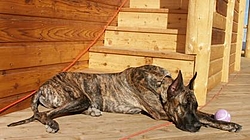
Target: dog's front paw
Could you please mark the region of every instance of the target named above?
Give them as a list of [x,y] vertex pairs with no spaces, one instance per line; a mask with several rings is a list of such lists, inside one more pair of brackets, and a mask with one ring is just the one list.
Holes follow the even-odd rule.
[[59,125],[56,121],[52,120],[50,121],[48,121],[45,126],[47,132],[52,133],[56,133],[59,129]]
[[99,109],[93,108],[91,108],[90,113],[90,115],[94,117],[98,117],[102,115],[102,113]]
[[231,129],[229,129],[229,132],[239,132],[242,128],[242,126],[238,124],[234,123],[233,123],[230,125]]
[[101,110],[98,109],[96,104],[94,104],[90,106],[87,110],[83,112],[84,114],[89,115],[93,117],[98,117],[102,115],[102,114]]

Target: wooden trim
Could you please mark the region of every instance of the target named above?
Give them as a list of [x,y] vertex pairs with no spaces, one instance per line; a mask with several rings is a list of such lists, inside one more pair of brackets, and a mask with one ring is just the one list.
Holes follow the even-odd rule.
[[137,56],[143,56],[159,58],[171,59],[180,60],[194,61],[195,60],[195,56],[194,55],[190,55],[179,53],[163,51],[152,51],[148,50],[130,49],[120,49],[123,47],[112,47],[101,46],[97,47],[92,47],[90,50],[90,52],[97,52],[101,53],[118,54],[128,55]]
[[163,9],[153,9],[139,8],[123,8],[122,7],[121,12],[136,12],[151,13],[171,13],[182,14],[186,14],[188,13],[187,10],[184,10],[180,9],[182,10],[177,10]]
[[225,37],[224,50],[223,65],[222,70],[222,76],[221,81],[224,82],[228,82],[229,78],[229,65],[231,44],[232,33],[233,25],[234,8],[235,4],[235,0],[229,0],[228,5],[227,13],[226,24],[226,28],[225,33],[226,33]]
[[187,54],[196,54],[195,71],[199,72],[198,73],[194,88],[195,92],[199,105],[204,105],[206,101],[208,78],[210,60],[211,40],[212,31],[213,19],[213,14],[210,14],[214,12],[215,0],[190,0],[189,3],[189,8],[187,26],[186,44],[186,48],[185,50]]
[[240,5],[239,10],[239,16],[238,27],[237,42],[236,50],[235,63],[235,71],[240,71],[241,67],[241,53],[243,40],[243,36],[244,22],[244,18],[246,5],[244,4],[246,4],[246,0],[240,0],[239,7]]
[[109,26],[108,25],[107,30],[113,31],[117,31],[132,32],[150,33],[166,34],[185,34],[185,30],[171,29],[163,29],[149,28],[129,27],[123,27],[113,26]]
[[[247,31],[246,44],[245,53],[245,57],[250,58],[250,7],[248,10],[248,22]],[[250,5],[250,0],[249,3]]]

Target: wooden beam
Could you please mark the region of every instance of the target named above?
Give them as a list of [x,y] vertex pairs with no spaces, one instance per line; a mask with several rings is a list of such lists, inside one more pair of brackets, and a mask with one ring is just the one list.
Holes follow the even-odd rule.
[[227,10],[226,25],[225,34],[226,32],[224,46],[225,46],[224,49],[223,63],[222,72],[222,76],[221,81],[224,82],[228,82],[229,76],[229,67],[230,56],[231,42],[232,34],[233,24],[234,8],[235,4],[235,0],[229,0],[228,3]]
[[246,4],[246,0],[240,0],[239,7],[239,18],[238,27],[237,42],[236,50],[235,63],[235,71],[240,71],[241,63],[241,54],[243,39],[243,31],[244,23],[244,19]]
[[[249,27],[250,19],[250,8],[248,8],[248,18],[247,33],[246,44],[245,53],[245,57],[250,58],[250,25]],[[249,3],[250,5],[250,0]]]
[[200,106],[205,104],[206,102],[207,87],[208,81],[208,77],[210,60],[211,40],[212,31],[213,19],[213,14],[210,14],[214,12],[215,0],[190,0],[189,3],[189,7],[187,27],[186,45],[186,49],[185,50],[187,54],[196,54],[195,70],[196,72],[197,70],[198,74],[194,87],[196,97]]

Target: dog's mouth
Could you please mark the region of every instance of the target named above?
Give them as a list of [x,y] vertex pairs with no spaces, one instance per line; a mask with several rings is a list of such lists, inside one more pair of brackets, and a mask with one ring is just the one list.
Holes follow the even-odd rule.
[[176,117],[173,123],[177,126],[176,127],[184,131],[193,132],[198,132],[200,129],[202,125],[200,122],[195,116],[191,115],[188,115],[183,118],[176,119]]
[[199,131],[201,127],[201,124],[198,120],[197,122],[191,123],[187,123],[183,122],[182,124],[175,124],[176,127],[184,131],[191,132],[198,132]]
[[199,122],[195,122],[194,124],[190,124],[176,125],[176,127],[184,131],[193,132],[198,132],[199,131],[201,127],[201,123]]

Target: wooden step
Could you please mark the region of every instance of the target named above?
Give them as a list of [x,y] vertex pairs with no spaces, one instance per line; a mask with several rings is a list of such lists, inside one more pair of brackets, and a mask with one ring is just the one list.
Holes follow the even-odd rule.
[[153,8],[158,9],[162,8],[175,9],[188,9],[188,6],[189,0],[130,0],[130,8]]
[[161,29],[149,28],[133,27],[123,27],[113,26],[109,26],[105,29],[108,31],[120,31],[133,32],[148,33],[166,34],[173,34],[184,35],[186,34],[186,30],[170,29]]
[[166,9],[162,8],[160,9],[144,8],[122,8],[120,12],[136,12],[151,13],[163,13],[167,14],[169,13],[182,14],[186,14],[189,12],[185,9]]
[[152,51],[148,50],[134,49],[125,49],[121,47],[115,47],[103,46],[100,46],[96,47],[92,47],[90,50],[90,52],[106,53],[113,54],[121,54],[125,55],[140,56],[145,56],[158,58],[169,59],[180,60],[193,61],[195,60],[195,56],[193,55],[189,55],[181,53],[172,52],[166,51]]
[[118,19],[118,26],[123,27],[140,27],[149,28],[168,29],[184,29],[186,28],[187,18],[187,10],[179,10],[159,9],[155,9],[135,8],[124,8],[119,12]]
[[170,71],[173,75],[173,76],[177,76],[178,70],[182,70],[184,75],[184,77],[188,78],[188,79],[192,77],[194,70],[194,63],[195,57],[194,55],[190,55],[165,51],[155,51],[136,49],[126,49],[119,47],[100,46],[96,47],[97,46],[90,48],[89,57],[89,68],[93,68],[97,69],[108,70],[121,71],[129,67],[139,66],[142,65],[149,64],[158,65],[163,67]]
[[184,30],[168,29],[159,29],[145,28],[123,27],[109,26],[106,31],[105,34],[104,45],[107,46],[119,46],[125,48],[141,49],[148,50],[158,50],[165,51],[180,52],[184,52],[185,46],[185,38],[186,40],[185,32]]

